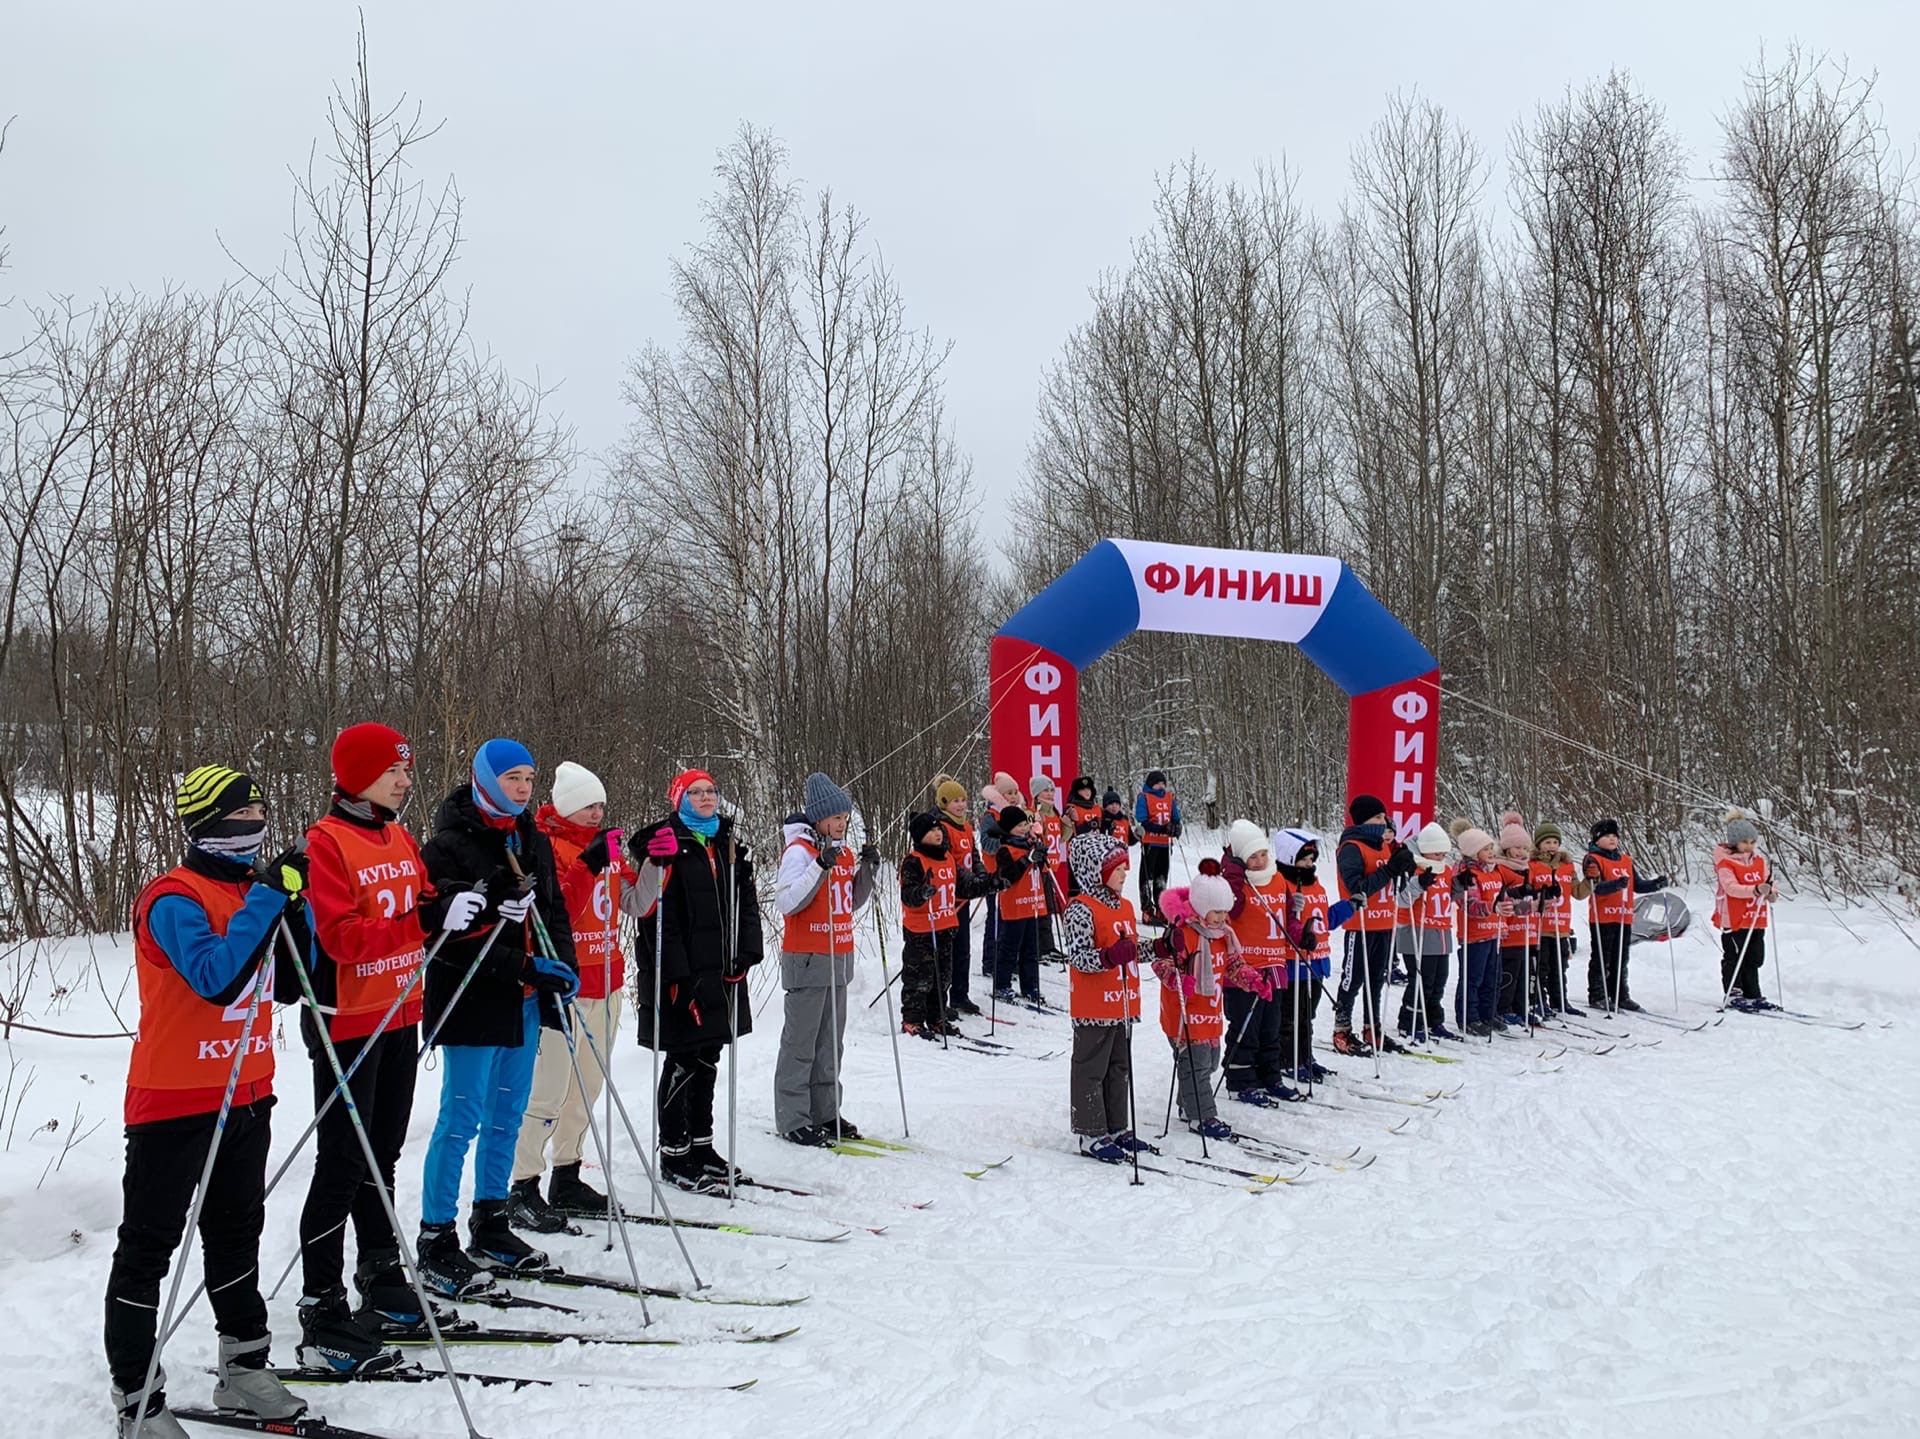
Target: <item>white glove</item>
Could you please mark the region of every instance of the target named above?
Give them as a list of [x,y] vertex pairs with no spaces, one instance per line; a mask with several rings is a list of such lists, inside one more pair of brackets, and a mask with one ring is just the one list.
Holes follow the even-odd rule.
[[467,890],[454,895],[450,900],[444,912],[441,930],[448,932],[459,932],[468,929],[485,906],[485,896],[477,891]]
[[497,908],[497,912],[503,920],[516,923],[524,922],[534,902],[532,894],[526,894],[502,901]]

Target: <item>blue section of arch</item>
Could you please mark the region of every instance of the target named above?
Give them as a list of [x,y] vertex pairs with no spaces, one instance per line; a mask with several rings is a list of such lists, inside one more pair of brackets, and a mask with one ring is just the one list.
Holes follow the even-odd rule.
[[[1110,541],[1102,540],[1003,625],[997,633],[1044,647],[1083,671],[1139,627],[1139,602],[1126,557]],[[1346,695],[1357,695],[1427,674],[1438,667],[1432,654],[1372,594],[1344,562],[1324,612],[1299,647]]]
[[1139,627],[1139,604],[1131,572],[1121,551],[1109,541],[1102,540],[1017,612],[999,629],[998,634],[1042,646],[1081,670],[1111,650]]
[[1438,666],[1433,656],[1403,624],[1378,601],[1343,561],[1340,576],[1322,616],[1298,647],[1350,697],[1428,674]]

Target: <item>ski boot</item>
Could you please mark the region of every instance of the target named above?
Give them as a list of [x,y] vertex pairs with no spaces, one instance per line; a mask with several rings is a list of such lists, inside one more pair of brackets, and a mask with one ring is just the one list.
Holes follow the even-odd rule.
[[418,1273],[423,1286],[434,1293],[457,1302],[485,1294],[495,1287],[494,1278],[475,1264],[461,1248],[454,1223],[421,1224],[417,1253]]
[[507,1218],[510,1226],[538,1233],[563,1233],[571,1228],[565,1217],[549,1205],[539,1192],[538,1176],[515,1181],[510,1187],[507,1202]]
[[689,1192],[711,1192],[703,1186],[707,1176],[703,1166],[693,1158],[690,1145],[676,1150],[662,1147],[659,1168],[660,1177]]
[[405,1362],[398,1350],[387,1348],[347,1307],[345,1287],[335,1287],[317,1295],[303,1296],[297,1308],[302,1336],[296,1355],[302,1366],[345,1374],[375,1374],[400,1367]]
[[859,1140],[863,1138],[862,1134],[854,1124],[843,1116],[838,1116],[835,1124],[819,1126],[830,1135],[834,1133],[836,1128],[841,1140]]
[[167,1407],[164,1392],[166,1378],[164,1368],[156,1368],[151,1390],[123,1390],[117,1383],[112,1386],[111,1397],[117,1416],[117,1439],[131,1439],[137,1426],[142,1436],[153,1436],[157,1439],[192,1439]]
[[[356,1268],[354,1283],[360,1295],[360,1305],[354,1316],[370,1335],[381,1338],[384,1330],[426,1331],[420,1298],[408,1281],[396,1249],[363,1254]],[[434,1306],[434,1318],[443,1324],[453,1323],[458,1317],[454,1311]]]
[[1560,1007],[1560,1013],[1564,1016],[1570,1018],[1583,1019],[1587,1017],[1586,1011],[1576,1008],[1569,1002],[1563,1002]]
[[1250,1087],[1241,1089],[1228,1088],[1229,1099],[1259,1108],[1275,1108],[1280,1103],[1266,1088]]
[[781,1137],[788,1142],[802,1147],[831,1148],[835,1142],[831,1134],[818,1126],[806,1124],[784,1132]]
[[1498,1022],[1503,1029],[1517,1029],[1526,1027],[1527,1022],[1524,1016],[1516,1012],[1511,1012],[1498,1015]]
[[469,1225],[470,1241],[466,1251],[467,1257],[482,1269],[505,1274],[543,1269],[550,1266],[549,1255],[529,1246],[514,1233],[508,1217],[509,1200],[503,1199],[476,1200],[471,1207]]
[[730,1176],[727,1160],[716,1151],[710,1138],[695,1141],[689,1154],[700,1166],[703,1173],[718,1188],[712,1192],[726,1193],[730,1178],[744,1184],[748,1179],[736,1163]]
[[1336,1029],[1333,1038],[1333,1046],[1336,1052],[1347,1056],[1361,1058],[1371,1057],[1373,1051],[1363,1038],[1349,1029]]
[[219,1337],[217,1379],[212,1398],[214,1408],[225,1411],[241,1411],[269,1421],[285,1421],[299,1418],[308,1408],[306,1401],[295,1397],[269,1368],[270,1335],[242,1341],[223,1335]]
[[555,1166],[548,1186],[547,1201],[549,1208],[563,1215],[603,1219],[608,1212],[609,1199],[580,1178],[581,1164],[575,1163]]
[[1617,1008],[1622,1011],[1632,1013],[1641,1012],[1643,1007],[1629,996],[1623,995],[1618,1002]]
[[1390,1054],[1406,1052],[1405,1047],[1390,1035],[1383,1033],[1378,1025],[1368,1025],[1365,1030],[1365,1040],[1373,1048],[1381,1052]]
[[1277,1080],[1263,1087],[1268,1094],[1277,1104],[1304,1102],[1307,1097],[1301,1092],[1291,1087],[1281,1080]]
[[1132,1131],[1127,1130],[1114,1137],[1114,1143],[1129,1154],[1157,1154],[1161,1152],[1158,1147],[1137,1137]]
[[1089,1141],[1082,1137],[1081,1153],[1107,1164],[1116,1165],[1124,1163],[1128,1156],[1128,1151],[1119,1144],[1117,1136],[1108,1135]]
[[995,987],[991,995],[996,1002],[1010,1005],[1016,1003],[1016,994],[1011,986]]
[[1458,1041],[1462,1038],[1460,1034],[1450,1029],[1443,1024],[1436,1024],[1429,1029],[1428,1036],[1432,1040],[1451,1041]]
[[979,1006],[966,997],[954,1001],[949,1011],[949,1018],[956,1019],[962,1016],[979,1016],[982,1012]]
[[1189,1123],[1189,1129],[1208,1140],[1223,1141],[1231,1141],[1237,1137],[1235,1132],[1229,1124],[1216,1117],[1197,1124]]

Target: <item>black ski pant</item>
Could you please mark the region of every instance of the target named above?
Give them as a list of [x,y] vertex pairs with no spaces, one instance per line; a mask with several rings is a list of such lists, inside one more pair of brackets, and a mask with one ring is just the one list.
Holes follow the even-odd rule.
[[692,1145],[712,1146],[714,1134],[713,1109],[720,1057],[725,1051],[725,1044],[712,1044],[693,1049],[673,1051],[663,1054],[657,1101],[659,1109],[659,1142],[663,1152],[684,1153]]
[[[188,1214],[215,1131],[215,1112],[128,1127],[122,1216],[106,1290],[104,1339],[109,1371],[116,1386],[130,1395],[143,1386],[156,1341],[162,1284],[183,1238]],[[258,1257],[265,1202],[265,1170],[270,1144],[270,1111],[275,1100],[270,1096],[230,1109],[198,1221],[206,1287],[218,1334],[237,1339],[256,1339],[267,1334],[267,1309],[259,1287]]]
[[1759,971],[1764,962],[1766,930],[1761,929],[1723,931],[1721,973],[1723,995],[1732,987],[1737,988],[1744,999],[1762,998]]
[[901,1015],[903,1023],[919,1024],[944,1019],[945,1003],[953,965],[956,930],[948,929],[933,935],[904,931]]
[[1396,1026],[1403,1035],[1423,1036],[1436,1027],[1444,1026],[1444,994],[1450,970],[1449,955],[1445,952],[1401,956],[1401,962],[1408,972],[1408,981],[1403,992]]
[[[376,1036],[334,1041],[342,1072],[349,1070],[363,1049],[373,1048],[348,1083],[353,1105],[338,1100],[327,1109],[317,1129],[314,1171],[300,1220],[304,1293],[315,1296],[343,1285],[345,1228],[351,1218],[360,1259],[397,1254],[398,1239],[388,1221],[376,1182],[392,1196],[396,1166],[410,1120],[416,1083],[417,1026],[408,1026]],[[336,1079],[315,1034],[311,1012],[303,1009],[301,1023],[312,1061],[315,1110],[336,1091]],[[356,1113],[367,1134],[379,1168],[378,1180],[369,1173],[354,1126]]]
[[[1228,987],[1224,995],[1228,1046],[1224,1063],[1226,1088],[1235,1093],[1276,1084],[1286,1077],[1285,1015],[1292,997],[1286,988],[1274,988],[1271,998],[1262,999],[1251,991]],[[1278,969],[1267,970],[1269,977],[1278,978]]]
[[1382,993],[1392,967],[1392,930],[1359,931],[1347,930],[1344,934],[1344,951],[1339,986],[1336,993],[1334,1013],[1336,1029],[1350,1029],[1353,1024],[1356,1001],[1364,994],[1365,1009],[1361,1017],[1363,1024],[1380,1024]]
[[1157,845],[1143,841],[1140,846],[1139,891],[1143,916],[1154,922],[1159,921],[1159,898],[1169,884],[1171,845]]
[[1312,1063],[1314,1022],[1325,984],[1324,978],[1313,974],[1309,965],[1301,963],[1289,963],[1290,984],[1288,990],[1275,992],[1276,1003],[1284,997],[1281,1007],[1281,1037],[1282,1063],[1288,1077],[1293,1078],[1301,1066]]
[[1536,970],[1537,982],[1546,1005],[1556,1010],[1563,1010],[1567,1004],[1566,983],[1566,970],[1574,944],[1573,936],[1543,935],[1536,952]]
[[1528,971],[1531,966],[1532,952],[1528,946],[1502,944],[1500,951],[1500,975],[1499,1012],[1502,1016],[1509,1015],[1524,1016],[1528,1008]]
[[1049,922],[1045,916],[1016,920],[1001,918],[998,925],[998,942],[994,956],[993,984],[996,991],[1011,988],[1017,975],[1021,996],[1030,999],[1039,999],[1039,948],[1042,930]]
[[[949,1003],[956,1004],[962,1000],[970,1000],[970,973],[972,942],[972,901],[958,905],[956,912],[957,926],[951,933],[950,974],[942,986],[942,992],[949,995]],[[983,940],[983,968],[990,967],[993,955],[994,917],[997,905],[990,902],[988,908],[988,928]]]
[[1630,926],[1624,923],[1590,924],[1591,951],[1588,983],[1590,1004],[1604,1006],[1610,1003],[1616,1006],[1631,997],[1628,979],[1629,938]]

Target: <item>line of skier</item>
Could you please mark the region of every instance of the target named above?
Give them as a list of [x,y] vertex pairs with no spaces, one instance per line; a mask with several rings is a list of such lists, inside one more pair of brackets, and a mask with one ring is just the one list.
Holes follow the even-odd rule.
[[[315,1100],[313,1168],[300,1219],[300,1363],[353,1373],[397,1364],[390,1340],[453,1316],[434,1303],[482,1296],[500,1275],[545,1268],[549,1257],[521,1237],[608,1215],[613,1201],[581,1178],[584,1145],[628,996],[640,1044],[654,1051],[658,1176],[687,1189],[724,1193],[744,1177],[714,1143],[718,1067],[754,1020],[744,988],[766,948],[752,856],[710,773],[687,769],[668,786],[667,815],[631,832],[608,827],[605,786],[580,764],[561,762],[539,807],[535,756],[510,737],[480,745],[466,780],[442,799],[423,846],[398,822],[414,787],[412,746],[389,726],[351,725],[333,742],[330,806],[299,844],[266,859],[268,819],[259,786],[244,772],[212,764],[188,773],[175,798],[185,854],[136,899],[133,926],[141,1015],[127,1079],[124,1213],[106,1295],[106,1351],[121,1430],[180,1439],[158,1357],[182,1277],[163,1307],[159,1292],[188,1227],[199,1230],[220,1350],[215,1404],[281,1423],[305,1409],[274,1375],[258,1263],[268,1181],[275,1003],[298,1005]],[[1272,1106],[1329,1072],[1314,1059],[1312,1028],[1342,930],[1332,1047],[1351,1056],[1399,1044],[1380,1024],[1395,959],[1406,966],[1399,1036],[1451,1038],[1440,1007],[1452,954],[1462,955],[1454,1022],[1476,1036],[1536,1009],[1566,1012],[1573,899],[1590,900],[1589,1002],[1631,1010],[1626,953],[1635,894],[1666,884],[1638,876],[1611,820],[1600,821],[1578,866],[1562,853],[1560,831],[1505,815],[1500,834],[1430,825],[1403,846],[1376,797],[1357,796],[1334,852],[1337,899],[1318,877],[1322,843],[1312,831],[1232,823],[1224,852],[1173,888],[1169,861],[1184,820],[1165,773],[1153,770],[1133,800],[1076,777],[1061,808],[1049,778],[993,777],[976,831],[963,784],[937,776],[933,808],[908,815],[899,866],[901,1032],[942,1041],[973,1015],[970,905],[989,904],[982,959],[994,1002],[1051,1007],[1040,987],[1041,955],[1051,952],[1069,972],[1071,1126],[1091,1156],[1116,1163],[1142,1147],[1133,1113],[1132,1028],[1141,1016],[1141,966],[1154,969],[1182,1119],[1205,1134],[1226,1134],[1213,1101],[1217,1072],[1232,1100]],[[849,844],[853,797],[817,772],[783,824],[775,885],[784,1011],[774,1088],[776,1130],[791,1143],[820,1147],[860,1136],[842,1110],[841,1066],[857,921],[876,898],[880,848]],[[1727,990],[1754,1004],[1773,886],[1751,823],[1736,819],[1716,857]],[[422,1164],[420,1227],[408,1246],[392,1198],[422,1057],[443,1054],[439,1109]],[[472,1200],[464,1246],[455,1227],[470,1154]],[[1124,894],[1138,844],[1141,911]],[[348,1228],[357,1248],[350,1303],[344,1264]],[[1142,917],[1159,932],[1143,952]]]

